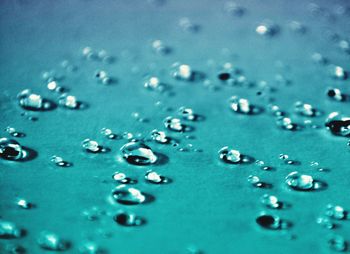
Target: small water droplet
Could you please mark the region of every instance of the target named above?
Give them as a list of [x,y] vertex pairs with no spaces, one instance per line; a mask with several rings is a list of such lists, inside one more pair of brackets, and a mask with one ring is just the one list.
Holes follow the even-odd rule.
[[178,110],[178,114],[184,119],[191,121],[195,121],[197,119],[197,115],[195,114],[191,108],[184,107],[180,107]]
[[139,190],[138,189],[129,187],[125,185],[119,185],[113,190],[112,194],[112,198],[117,202],[121,204],[128,205],[132,205],[141,204],[145,202],[146,200],[146,196]]
[[227,163],[231,163],[236,164],[242,162],[242,157],[241,153],[237,150],[232,149],[227,146],[226,146],[222,148],[221,148],[218,153],[219,154],[219,158],[223,161]]
[[260,35],[268,37],[272,37],[278,34],[280,29],[279,26],[272,22],[268,20],[267,20],[263,22],[256,27],[256,33]]
[[50,160],[56,165],[60,167],[67,167],[71,166],[71,163],[70,163],[66,161],[61,157],[56,155],[53,155]]
[[10,135],[14,137],[23,137],[26,135],[23,133],[19,132],[14,128],[10,126],[9,126],[5,128],[5,132],[6,132]]
[[299,101],[294,104],[294,106],[295,112],[299,114],[304,116],[313,117],[319,115],[319,113],[312,105],[304,103],[300,101]]
[[75,109],[79,108],[79,102],[78,102],[76,97],[72,95],[64,94],[59,97],[59,104],[64,107],[70,109]]
[[265,214],[261,215],[256,218],[256,223],[262,227],[263,228],[273,230],[277,230],[282,228],[282,220],[277,216]]
[[328,88],[326,92],[326,95],[331,99],[337,101],[346,101],[348,96],[344,94],[343,93],[340,89],[336,88]]
[[343,207],[338,205],[328,204],[325,213],[325,215],[334,219],[341,220],[346,218],[347,213]]
[[191,81],[192,81],[194,77],[194,73],[190,66],[191,65],[176,63],[172,65],[171,70],[172,68],[171,75],[175,78],[180,80]]
[[186,131],[186,125],[183,124],[179,118],[175,118],[170,116],[168,117],[166,117],[163,122],[165,127],[170,130],[173,131],[177,132],[181,132]]
[[348,242],[342,236],[338,235],[334,235],[328,240],[328,244],[331,249],[335,251],[342,252],[346,251],[348,247]]
[[317,218],[316,223],[327,229],[331,229],[335,228],[335,224],[327,217],[323,216],[321,216]]
[[249,183],[255,187],[262,188],[260,187],[264,187],[264,183],[262,182],[258,176],[254,175],[249,175],[247,179]]
[[165,177],[161,175],[154,171],[151,170],[146,172],[145,177],[146,181],[151,182],[149,183],[159,184],[168,182],[168,179]]
[[89,152],[96,153],[100,151],[101,149],[101,148],[98,143],[99,142],[93,141],[95,140],[85,139],[82,143],[82,147],[87,151]]
[[246,114],[250,114],[254,113],[254,108],[247,99],[236,97],[238,96],[233,96],[230,98],[231,108],[232,110],[238,113]]
[[16,201],[17,206],[23,209],[29,209],[33,208],[33,204],[22,198],[18,198]]
[[116,215],[115,215],[114,219],[119,225],[126,226],[139,226],[144,224],[145,222],[146,221],[142,218],[138,216],[133,213],[124,212],[120,212]]
[[345,71],[342,67],[338,66],[332,66],[328,67],[330,68],[330,73],[332,77],[336,79],[343,80],[347,79],[348,75],[347,71]]
[[89,241],[82,243],[81,246],[79,248],[79,253],[84,254],[105,254],[105,252],[97,243]]
[[69,247],[69,243],[65,240],[60,237],[56,234],[51,232],[46,231],[42,231],[44,232],[41,232],[37,240],[38,243],[41,248],[44,249],[54,251],[64,251],[68,249]]
[[151,134],[151,138],[155,141],[159,143],[164,144],[169,143],[170,139],[170,138],[166,136],[165,132],[161,131],[156,130],[158,129],[153,129],[155,130],[152,130]]
[[262,204],[269,208],[277,209],[281,207],[281,203],[276,196],[267,194],[264,194],[261,198],[260,200]]
[[152,164],[156,162],[157,161],[157,157],[150,147],[139,141],[132,141],[120,147],[120,150],[122,154],[124,159],[128,162],[132,164],[139,165],[143,165]]

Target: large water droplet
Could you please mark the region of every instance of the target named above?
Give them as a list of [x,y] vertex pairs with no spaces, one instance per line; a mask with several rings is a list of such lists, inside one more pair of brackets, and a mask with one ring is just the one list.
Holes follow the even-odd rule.
[[121,204],[128,205],[133,205],[140,204],[145,202],[147,198],[141,191],[135,188],[131,188],[125,185],[119,185],[113,190],[112,194],[112,198],[117,202]]
[[325,122],[325,125],[326,127],[332,134],[340,136],[350,136],[350,117],[344,116],[338,112],[332,112],[328,117]]
[[157,161],[157,157],[150,147],[139,141],[132,141],[120,147],[120,150],[122,154],[124,159],[128,162],[132,164],[139,165],[143,165],[152,164],[156,162]]
[[313,177],[309,175],[301,174],[299,172],[295,171],[286,176],[285,181],[286,184],[291,188],[295,190],[306,191],[314,189],[314,181]]
[[0,157],[7,160],[19,160],[25,156],[25,152],[17,141],[5,138],[0,138]]
[[23,231],[15,224],[11,222],[3,220],[0,220],[0,239],[7,239],[18,238],[22,236]]
[[63,251],[68,249],[69,247],[69,243],[65,240],[64,240],[56,234],[51,232],[46,231],[42,231],[44,232],[41,232],[37,240],[38,243],[40,247],[47,250],[58,251]]

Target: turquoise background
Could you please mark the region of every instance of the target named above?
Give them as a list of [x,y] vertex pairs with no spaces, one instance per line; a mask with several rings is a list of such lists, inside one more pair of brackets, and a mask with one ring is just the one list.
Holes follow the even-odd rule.
[[[338,110],[350,115],[350,104],[331,101],[324,95],[328,86],[340,87],[345,93],[350,93],[349,81],[336,81],[331,78],[326,67],[312,62],[311,53],[320,52],[333,63],[350,70],[349,57],[327,38],[327,31],[337,32],[343,39],[349,35],[349,15],[335,15],[334,8],[337,4],[347,5],[346,1],[316,1],[327,13],[316,17],[307,10],[308,1],[257,0],[237,1],[248,10],[243,17],[230,17],[224,10],[224,1],[166,1],[164,5],[157,6],[146,1],[94,0],[51,1],[5,0],[0,2],[0,87],[0,131],[9,125],[25,133],[26,137],[16,140],[39,153],[35,159],[25,162],[0,161],[0,216],[27,230],[26,237],[13,240],[0,240],[0,247],[12,242],[18,243],[27,249],[27,253],[45,253],[35,242],[41,230],[50,230],[72,242],[72,247],[64,253],[78,253],[78,246],[87,239],[94,241],[110,253],[187,253],[188,246],[194,246],[206,253],[331,253],[327,245],[328,235],[341,234],[350,242],[350,221],[340,221],[338,229],[328,230],[316,224],[316,218],[321,215],[328,203],[339,204],[350,210],[349,183],[350,161],[346,138],[332,136],[323,126],[326,114]],[[169,115],[176,115],[176,108],[186,105],[205,117],[205,121],[188,123],[194,127],[193,140],[185,139],[183,134],[169,133],[172,137],[180,139],[180,147],[190,143],[204,152],[180,152],[171,146],[148,143],[154,150],[167,156],[169,161],[161,165],[137,167],[115,159],[119,149],[126,140],[107,140],[98,133],[104,126],[118,133],[128,132],[146,134],[155,128],[163,129],[162,120]],[[224,62],[230,62],[242,69],[249,81],[265,81],[277,90],[271,95],[282,109],[292,114],[294,101],[301,100],[313,105],[326,113],[314,120],[323,128],[289,132],[277,128],[273,117],[267,112],[255,116],[239,115],[230,111],[228,99],[233,95],[239,95],[266,109],[266,97],[256,97],[257,88],[229,87],[220,83],[215,76]],[[48,91],[40,73],[53,69],[65,78],[59,82],[81,101],[88,103],[89,107],[83,110],[69,110],[60,107],[52,111],[32,113],[40,119],[32,123],[23,116],[15,98],[19,91],[29,88],[47,98],[56,99],[56,95]],[[140,182],[134,186],[155,196],[155,202],[135,206],[111,205],[106,199],[115,185],[110,178],[115,171],[123,171]],[[288,189],[284,184],[284,176],[295,170],[310,174],[329,185],[326,190],[312,192],[298,192]],[[275,171],[262,171],[255,165],[229,165],[218,162],[217,151],[226,144],[275,168]],[[171,64],[177,61],[189,64],[196,70],[202,71],[219,89],[215,91],[206,88],[202,82],[191,83],[174,80],[169,74]],[[262,211],[274,213],[294,224],[287,232],[261,230],[255,223],[255,218]],[[121,209],[134,212],[147,219],[147,224],[140,227],[126,228],[116,224],[111,217]],[[158,75],[160,79],[171,86],[174,96],[148,91],[143,87],[143,75]],[[111,64],[81,58],[81,49],[86,46],[96,49],[104,49],[117,59]],[[265,38],[255,34],[255,27],[265,19],[271,19],[281,27],[281,33],[274,38]],[[259,200],[264,193],[272,193],[291,206],[287,209],[270,210],[262,206]],[[94,139],[111,149],[110,153],[89,155],[82,151],[81,142],[86,138]],[[144,173],[151,168],[173,180],[169,185],[153,185],[143,182]],[[173,49],[172,54],[161,56],[152,52],[151,41],[159,38]],[[188,17],[202,28],[198,33],[183,32],[177,22],[183,17]],[[97,69],[105,70],[118,81],[107,86],[95,82],[94,74]],[[252,188],[246,178],[253,173],[272,185],[271,189]],[[88,221],[81,213],[94,205],[107,212],[95,221]],[[303,36],[288,29],[288,21],[298,20],[309,28]],[[68,168],[57,167],[49,161],[54,153],[75,164]],[[24,197],[37,206],[30,210],[22,210],[14,204],[16,197]],[[284,165],[277,157],[283,152],[302,165]],[[59,64],[66,59],[78,67],[77,72],[66,72]],[[277,73],[292,81],[291,85],[279,84],[274,80]],[[315,160],[330,172],[319,172],[308,164]],[[134,111],[149,119],[147,123],[137,122],[131,115]],[[167,112],[154,105],[158,100],[175,111]],[[305,118],[292,115],[292,119],[302,122]]]

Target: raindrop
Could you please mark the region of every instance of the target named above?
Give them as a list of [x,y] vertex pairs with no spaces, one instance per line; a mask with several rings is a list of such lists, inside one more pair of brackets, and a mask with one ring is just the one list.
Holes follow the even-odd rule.
[[145,202],[147,198],[141,191],[135,188],[132,188],[125,185],[119,185],[113,190],[112,194],[112,198],[117,202],[121,204],[128,205],[132,205],[141,204]]
[[155,130],[152,130],[151,135],[152,140],[153,140],[159,143],[164,144],[169,143],[170,139],[170,138],[166,136],[165,132],[161,131],[156,130],[158,129],[153,129]]
[[143,165],[152,164],[156,162],[157,161],[157,157],[150,147],[139,141],[132,141],[120,147],[120,150],[122,154],[124,159],[128,162],[132,164],[139,165]]

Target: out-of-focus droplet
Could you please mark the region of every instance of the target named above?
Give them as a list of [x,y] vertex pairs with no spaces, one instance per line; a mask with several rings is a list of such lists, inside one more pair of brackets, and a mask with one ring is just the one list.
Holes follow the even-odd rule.
[[260,35],[268,37],[272,37],[278,34],[280,30],[279,26],[271,21],[267,20],[259,24],[256,28],[256,33]]
[[336,79],[343,80],[347,79],[348,75],[347,71],[345,71],[342,67],[338,66],[330,66],[330,73],[332,77]]
[[23,232],[17,225],[12,222],[0,219],[0,239],[8,239],[19,238],[22,236]]
[[338,205],[328,204],[325,213],[325,215],[334,219],[341,220],[346,218],[346,215],[347,213],[343,207]]
[[264,187],[264,183],[262,182],[258,176],[254,175],[249,175],[247,179],[250,184],[255,187],[262,188],[260,187]]
[[335,225],[330,219],[330,218],[323,216],[321,216],[317,218],[316,223],[327,229],[332,229],[336,226]]
[[41,248],[46,250],[57,251],[64,251],[68,249],[69,247],[69,243],[65,240],[60,237],[56,234],[51,232],[46,231],[42,231],[44,232],[41,232],[37,240],[38,243]]
[[348,242],[342,236],[338,235],[335,235],[331,237],[330,238],[328,241],[329,248],[335,251],[342,252],[346,251],[348,247]]
[[87,241],[87,242],[82,243],[79,248],[79,253],[84,254],[103,254],[106,252],[96,243],[91,241]]
[[172,68],[171,74],[174,78],[182,80],[189,81],[193,80],[194,76],[193,70],[192,69],[190,65],[184,64],[177,63],[173,64],[171,68]]

